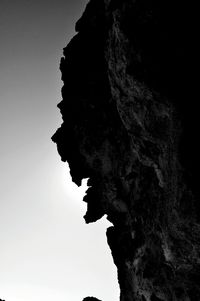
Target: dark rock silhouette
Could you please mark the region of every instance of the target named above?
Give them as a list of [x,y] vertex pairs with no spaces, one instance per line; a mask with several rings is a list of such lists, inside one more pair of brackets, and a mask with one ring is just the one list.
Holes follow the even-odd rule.
[[84,301],[102,301],[94,297],[87,297],[82,300]]
[[89,178],[88,182],[89,188],[84,200],[87,204],[86,223],[95,222],[104,215],[114,224],[107,231],[107,240],[112,252],[114,262],[118,269],[118,279],[121,292],[120,301],[179,301],[200,301],[200,209],[199,190],[200,150],[198,142],[199,111],[198,102],[199,93],[195,70],[197,63],[197,28],[194,15],[195,6],[181,1],[163,0],[90,0],[81,18],[76,25],[77,33],[65,49],[61,64],[62,79],[64,83],[62,90],[63,101],[58,105],[63,118],[63,123],[52,138],[57,144],[58,151],[63,161],[68,161],[72,179],[79,186],[83,178]]

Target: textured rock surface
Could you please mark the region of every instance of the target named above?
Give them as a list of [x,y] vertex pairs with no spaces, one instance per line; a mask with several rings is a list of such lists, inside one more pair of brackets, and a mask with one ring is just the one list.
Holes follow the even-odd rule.
[[114,224],[107,231],[107,240],[112,252],[114,262],[118,269],[118,278],[121,292],[120,301],[172,301],[200,301],[200,209],[198,184],[199,158],[199,149],[197,141],[198,129],[197,86],[194,73],[196,61],[195,46],[195,27],[191,20],[194,9],[180,1],[136,0],[91,0],[81,18],[76,25],[77,34],[64,50],[64,56],[61,60],[62,79],[64,83],[62,90],[63,101],[58,105],[63,117],[63,123],[51,139],[57,143],[58,151],[63,161],[68,161],[70,167],[72,179],[79,186],[83,178],[89,178],[88,182],[89,188],[84,200],[87,204],[86,223],[95,222],[104,215]]

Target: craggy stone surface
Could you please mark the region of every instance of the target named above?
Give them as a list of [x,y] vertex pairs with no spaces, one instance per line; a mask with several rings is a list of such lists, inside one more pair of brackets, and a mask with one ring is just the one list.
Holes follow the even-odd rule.
[[58,151],[63,161],[68,161],[70,167],[72,179],[79,186],[83,178],[89,178],[88,182],[89,188],[84,200],[87,204],[86,223],[95,222],[105,214],[113,226],[107,229],[107,238],[118,272],[118,278],[121,292],[120,301],[196,301],[200,300],[200,238],[199,167],[198,125],[199,113],[197,105],[198,93],[198,84],[195,78],[196,58],[195,48],[196,35],[194,22],[192,19],[194,7],[181,1],[135,0],[90,0],[81,18],[76,25],[77,33],[65,49],[60,67],[64,84],[62,91],[63,100],[58,106],[63,117],[63,123],[51,139],[57,143]]

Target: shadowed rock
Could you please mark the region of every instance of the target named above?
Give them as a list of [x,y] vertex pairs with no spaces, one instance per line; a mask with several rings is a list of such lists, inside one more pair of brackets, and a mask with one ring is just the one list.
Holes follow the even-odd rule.
[[82,300],[84,301],[102,301],[94,297],[87,297]]
[[76,24],[77,33],[64,50],[64,56],[61,60],[62,79],[64,83],[62,90],[63,101],[58,105],[63,118],[63,123],[52,138],[57,144],[58,151],[63,161],[68,161],[73,182],[80,186],[83,178],[89,178],[88,182],[89,188],[84,200],[87,204],[86,223],[95,222],[105,214],[113,226],[107,229],[107,240],[112,252],[114,262],[118,269],[118,278],[121,292],[119,301],[153,301],[157,300],[168,301],[200,301],[200,209],[199,190],[200,150],[198,142],[199,113],[197,100],[199,95],[195,70],[197,65],[197,33],[194,15],[195,7],[182,1],[134,0],[90,0],[82,17]]

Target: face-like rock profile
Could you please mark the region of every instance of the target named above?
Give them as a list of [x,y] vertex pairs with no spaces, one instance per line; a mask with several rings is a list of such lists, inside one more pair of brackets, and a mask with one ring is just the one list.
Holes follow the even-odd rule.
[[61,60],[61,69],[63,82],[62,95],[63,99],[58,106],[63,118],[63,123],[52,138],[56,145],[63,161],[68,161],[72,178],[77,185],[81,185],[82,179],[89,178],[88,183],[89,188],[84,200],[88,205],[85,219],[87,223],[93,222],[105,215],[114,224],[107,232],[108,242],[112,252],[114,261],[118,268],[118,277],[121,290],[121,301],[144,300],[200,300],[200,293],[198,287],[198,261],[200,249],[198,239],[200,235],[199,224],[200,209],[198,184],[199,156],[199,147],[197,141],[198,116],[197,103],[197,91],[194,73],[195,60],[194,41],[192,33],[193,23],[185,22],[193,12],[180,1],[125,1],[103,1],[91,0],[76,27],[78,33],[64,50],[64,56]]

